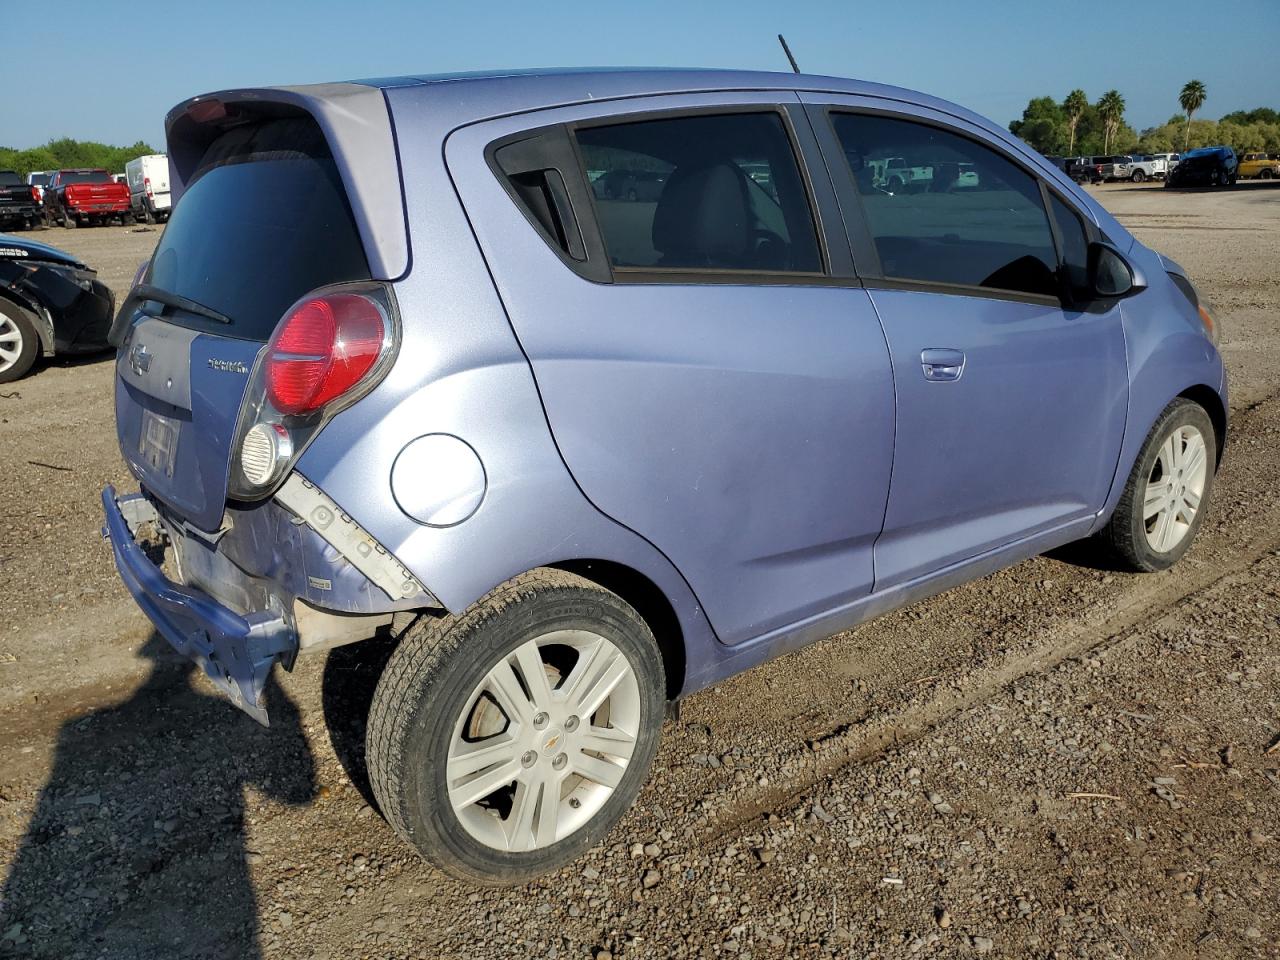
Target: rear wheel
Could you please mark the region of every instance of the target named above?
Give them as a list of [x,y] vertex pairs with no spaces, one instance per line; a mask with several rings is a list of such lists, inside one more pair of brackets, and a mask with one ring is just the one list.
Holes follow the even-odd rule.
[[1200,526],[1209,501],[1215,473],[1217,448],[1214,428],[1204,409],[1189,399],[1179,398],[1167,408],[1150,431],[1113,515],[1099,535],[1114,556],[1131,569],[1145,573],[1171,567],[1188,550]]
[[35,363],[39,350],[39,340],[36,328],[36,318],[28,311],[6,300],[0,300],[0,383],[8,383],[19,379],[27,374]]
[[662,660],[650,630],[634,610],[614,594],[573,575],[541,569],[513,579],[455,618],[423,618],[407,631],[380,680],[370,710],[367,738],[368,771],[375,795],[392,828],[428,860],[454,876],[486,884],[516,883],[566,864],[598,842],[629,807],[642,786],[659,739],[665,688]]
[[1131,177],[1132,182],[1141,183],[1146,180],[1146,173],[1142,170],[1136,170],[1132,172]]
[[1264,168],[1260,174],[1260,178],[1266,180],[1272,179],[1274,175],[1272,170],[1269,168]]

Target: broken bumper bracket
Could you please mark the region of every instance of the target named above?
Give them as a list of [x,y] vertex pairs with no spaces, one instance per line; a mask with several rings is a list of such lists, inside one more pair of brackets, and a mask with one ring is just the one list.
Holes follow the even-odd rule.
[[106,524],[102,533],[111,542],[116,566],[126,587],[155,627],[178,652],[200,664],[215,685],[238,706],[264,726],[268,724],[264,693],[273,663],[297,648],[297,635],[284,617],[264,610],[241,615],[201,591],[169,580],[134,538],[140,525],[158,518],[153,505],[140,493],[117,498],[114,488],[108,485],[101,494]]

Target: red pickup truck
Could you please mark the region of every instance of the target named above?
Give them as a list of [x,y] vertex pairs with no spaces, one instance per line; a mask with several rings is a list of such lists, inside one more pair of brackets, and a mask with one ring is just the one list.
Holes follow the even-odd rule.
[[82,224],[101,223],[112,218],[119,218],[122,225],[130,211],[130,194],[126,184],[114,182],[106,169],[64,169],[54,173],[45,190],[44,203],[46,218],[50,225],[57,223],[67,227],[75,227]]

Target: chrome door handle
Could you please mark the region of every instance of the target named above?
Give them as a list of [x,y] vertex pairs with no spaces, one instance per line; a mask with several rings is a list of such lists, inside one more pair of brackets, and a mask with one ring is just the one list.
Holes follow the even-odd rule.
[[938,382],[947,382],[959,380],[965,366],[965,356],[962,351],[945,348],[929,348],[922,350],[920,358],[925,379]]

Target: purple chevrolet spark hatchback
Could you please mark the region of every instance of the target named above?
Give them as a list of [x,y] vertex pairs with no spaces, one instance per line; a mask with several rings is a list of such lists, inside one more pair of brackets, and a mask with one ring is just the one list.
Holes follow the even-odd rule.
[[656,750],[665,704],[783,652],[1070,541],[1082,540],[1136,571],[1168,568],[1188,549],[1203,519],[1226,434],[1226,387],[1212,319],[1180,266],[1147,249],[1059,171],[1006,132],[959,106],[901,89],[822,77],[707,71],[571,71],[483,76],[431,76],[216,93],[179,104],[166,120],[177,208],[116,321],[118,439],[141,492],[102,495],[119,574],[155,626],[243,709],[265,724],[264,688],[274,663],[383,634],[398,641],[372,701],[366,745],[371,781],[383,814],[405,840],[445,871],[483,883],[513,882],[563,864],[600,840],[638,794]]

